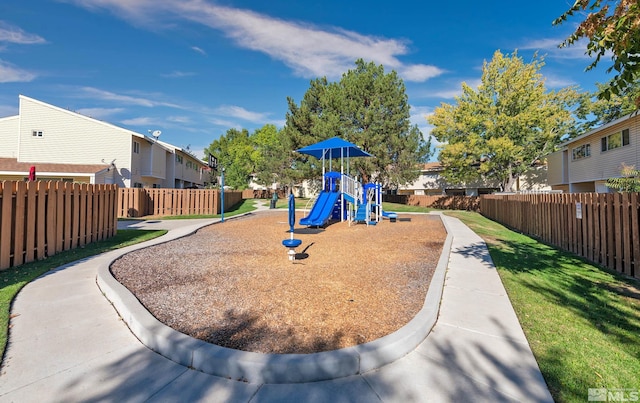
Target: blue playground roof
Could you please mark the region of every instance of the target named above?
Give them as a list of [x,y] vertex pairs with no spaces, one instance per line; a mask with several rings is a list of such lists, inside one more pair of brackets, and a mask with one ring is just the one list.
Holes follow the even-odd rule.
[[346,158],[355,157],[372,157],[372,155],[364,151],[354,144],[337,137],[334,137],[315,144],[304,147],[295,151],[316,157],[318,159],[332,159],[344,157]]

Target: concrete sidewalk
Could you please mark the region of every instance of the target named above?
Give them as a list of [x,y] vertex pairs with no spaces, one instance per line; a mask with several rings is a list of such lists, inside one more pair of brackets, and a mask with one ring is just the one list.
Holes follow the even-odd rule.
[[96,286],[96,267],[111,261],[125,252],[190,233],[217,220],[181,220],[158,222],[122,222],[128,226],[169,228],[170,232],[161,239],[76,262],[48,273],[25,286],[13,304],[9,344],[0,372],[0,401],[117,401],[314,402],[406,402],[515,401],[552,402],[551,397],[483,241],[456,218],[442,217],[453,240],[438,321],[429,336],[414,350],[402,358],[381,368],[357,375],[326,381],[290,384],[265,384],[241,382],[202,373],[178,364],[148,349],[135,338]]

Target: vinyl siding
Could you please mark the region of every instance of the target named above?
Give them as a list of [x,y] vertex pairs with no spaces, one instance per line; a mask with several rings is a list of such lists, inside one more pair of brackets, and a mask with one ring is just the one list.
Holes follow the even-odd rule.
[[[573,143],[568,146],[569,158],[569,183],[590,182],[620,176],[620,168],[622,163],[630,165],[640,166],[639,143],[640,145],[640,118],[637,116],[629,119],[625,119],[615,124],[600,131],[595,132],[591,135]],[[623,130],[624,129],[629,129],[630,144],[616,149],[605,151],[601,151],[601,138]],[[571,160],[571,149],[587,143],[591,144],[591,156],[577,160]]]
[[20,117],[18,116],[13,116],[0,119],[0,157],[17,158],[18,142],[18,137]]
[[559,185],[564,183],[564,172],[565,168],[563,162],[563,155],[564,151],[558,151],[547,156],[548,172],[548,184],[552,186]]
[[[126,181],[130,168],[131,142],[132,134],[121,128],[69,111],[22,96],[20,96],[20,125],[19,152],[18,159],[22,161],[56,163],[91,164],[109,163],[113,161],[117,168],[124,171],[122,176]],[[31,134],[35,130],[43,132],[42,137],[35,137]]]

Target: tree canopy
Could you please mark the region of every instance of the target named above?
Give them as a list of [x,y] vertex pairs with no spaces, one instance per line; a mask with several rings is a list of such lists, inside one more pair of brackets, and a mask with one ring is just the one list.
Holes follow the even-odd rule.
[[[417,126],[410,124],[410,107],[403,82],[394,71],[385,74],[383,66],[359,59],[354,70],[344,73],[339,82],[329,82],[325,77],[312,80],[299,106],[289,97],[284,134],[293,150],[333,137],[338,136],[357,145],[374,156],[374,158],[355,158],[350,161],[352,174],[357,173],[364,182],[375,180],[392,187],[413,181],[420,175],[416,165],[429,159],[430,143],[426,141]],[[318,174],[318,164],[313,157],[298,154],[294,163],[296,169],[307,178]]]
[[608,84],[596,83],[598,89],[592,93],[586,93],[581,95],[580,104],[576,111],[576,117],[581,120],[574,133],[570,133],[572,137],[582,134],[592,129],[603,125],[627,115],[637,110],[636,101],[640,96],[640,82],[636,82],[634,85],[628,86],[619,94],[613,94],[607,99],[597,96],[607,88]]
[[[564,47],[571,46],[584,37],[588,41],[586,54],[595,57],[594,61],[588,66],[587,70],[595,68],[604,56],[610,52],[612,64],[607,70],[608,74],[615,70],[616,74],[608,84],[600,88],[602,98],[609,99],[612,94],[620,95],[640,78],[640,24],[640,3],[636,0],[576,0],[572,7],[555,20],[553,24],[561,24],[579,12],[588,11],[586,16],[576,29],[560,46]],[[636,98],[636,106],[640,107],[640,98]]]
[[252,143],[248,130],[244,129],[240,130],[232,128],[218,139],[213,141],[205,150],[206,159],[208,159],[208,155],[214,155],[218,160],[218,171],[224,167],[225,171],[225,185],[235,189],[245,189],[248,185],[251,175],[254,171],[255,163],[258,156]]
[[640,192],[640,171],[633,166],[629,166],[623,164],[621,168],[621,177],[607,179],[606,184],[609,188],[615,189],[621,192]]
[[455,98],[455,105],[442,103],[427,120],[434,126],[431,134],[442,144],[439,159],[443,165],[445,179],[453,183],[466,184],[479,180],[498,183],[504,191],[511,191],[517,179],[541,161],[545,155],[554,150],[562,135],[568,131],[574,122],[570,109],[577,102],[578,94],[572,87],[558,91],[546,91],[543,78],[539,71],[545,63],[536,55],[530,63],[526,63],[515,52],[510,55],[495,51],[492,61],[483,63],[481,83],[476,90],[463,83],[461,95]]

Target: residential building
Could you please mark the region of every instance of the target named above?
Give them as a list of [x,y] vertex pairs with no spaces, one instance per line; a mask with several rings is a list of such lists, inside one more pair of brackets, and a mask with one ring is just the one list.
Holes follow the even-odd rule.
[[[429,162],[421,166],[421,172],[419,178],[412,183],[398,188],[397,194],[442,196],[443,195],[458,195],[475,196],[493,193],[500,191],[500,184],[496,182],[483,182],[479,181],[467,184],[458,184],[448,183],[441,175],[443,168],[440,162]],[[546,182],[546,165],[541,164],[531,169],[529,173],[518,178],[514,190],[518,192],[543,192],[551,189]]]
[[34,99],[19,95],[19,115],[0,118],[0,180],[22,180],[27,178],[31,166],[35,166],[37,179],[53,179],[96,184],[117,184],[123,187],[154,187],[173,188],[202,187],[209,178],[208,169],[205,163],[185,149],[160,141],[158,137],[148,136]]
[[563,144],[561,150],[548,156],[548,181],[553,189],[571,193],[586,192],[608,193],[610,190],[606,185],[606,179],[614,177],[620,177],[622,164],[640,167],[640,116],[634,112],[568,141]]

